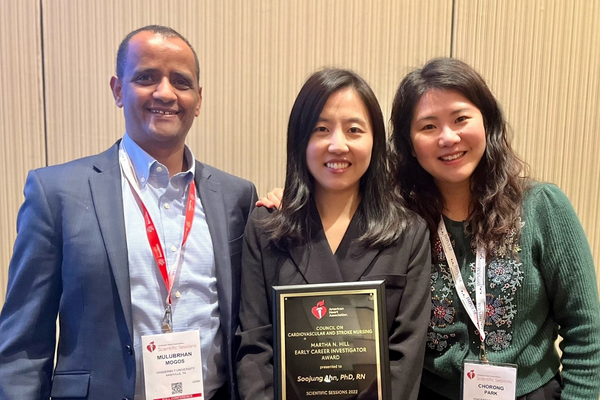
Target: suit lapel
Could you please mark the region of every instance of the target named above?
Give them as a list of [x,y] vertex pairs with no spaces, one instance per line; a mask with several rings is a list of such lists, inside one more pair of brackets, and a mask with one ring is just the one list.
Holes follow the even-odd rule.
[[298,270],[309,284],[318,283],[342,282],[344,280],[337,260],[332,252],[326,237],[316,206],[312,202],[310,212],[311,218],[309,230],[310,236],[305,244],[293,247],[290,252],[291,257],[295,264]]
[[232,308],[232,293],[228,286],[232,281],[232,272],[230,262],[229,241],[227,231],[228,224],[224,206],[224,199],[220,183],[211,178],[210,173],[205,169],[201,163],[196,162],[196,166],[195,179],[197,188],[205,214],[207,223],[213,246],[215,262],[215,273],[217,280],[217,290],[219,303],[219,307],[222,320],[221,325],[224,327],[228,327],[230,323],[230,316]]
[[89,182],[92,200],[113,275],[129,332],[133,337],[132,311],[127,247],[122,196],[121,175],[118,160],[118,144],[116,144],[105,152],[97,156],[94,163],[94,170],[98,173],[90,175]]
[[380,250],[376,249],[363,249],[356,241],[362,234],[361,221],[363,217],[362,206],[358,208],[349,225],[343,239],[338,248],[335,255],[331,252],[316,206],[312,203],[310,214],[315,216],[310,225],[311,237],[306,244],[294,247],[290,252],[291,257],[299,271],[308,283],[350,282],[359,280],[366,271],[370,269]]
[[353,281],[358,281],[371,266],[380,250],[376,249],[365,249],[355,242],[364,232],[361,228],[361,221],[363,218],[362,206],[359,206],[349,225],[342,241],[336,253],[336,257],[341,264],[341,269],[344,281],[352,282]]

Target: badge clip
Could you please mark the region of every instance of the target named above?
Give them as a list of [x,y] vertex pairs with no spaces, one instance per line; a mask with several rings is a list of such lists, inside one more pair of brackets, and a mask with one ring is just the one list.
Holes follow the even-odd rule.
[[171,306],[172,305],[168,304],[165,310],[165,313],[161,323],[163,333],[171,333],[173,332],[172,327],[173,326],[172,319],[172,313]]
[[489,364],[489,362],[486,355],[485,345],[483,341],[482,340],[480,347],[480,353],[479,355],[480,361],[486,364]]

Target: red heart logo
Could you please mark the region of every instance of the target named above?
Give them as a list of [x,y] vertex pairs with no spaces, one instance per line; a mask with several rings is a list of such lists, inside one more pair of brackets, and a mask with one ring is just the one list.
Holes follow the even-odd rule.
[[312,308],[312,313],[316,318],[320,320],[322,318],[326,315],[327,309],[324,304],[326,302],[323,300],[319,302],[318,301],[317,305]]
[[467,375],[469,379],[473,379],[475,377],[475,373],[474,370],[470,370],[467,374]]

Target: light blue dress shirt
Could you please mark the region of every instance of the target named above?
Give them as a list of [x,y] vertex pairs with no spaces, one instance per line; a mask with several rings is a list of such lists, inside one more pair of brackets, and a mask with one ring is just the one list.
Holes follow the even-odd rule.
[[[200,333],[204,389],[204,398],[209,399],[226,382],[226,372],[222,352],[223,340],[220,323],[213,247],[201,198],[197,196],[192,227],[183,250],[182,259],[174,281],[172,292],[172,311],[173,331],[178,332],[199,329]],[[121,171],[133,316],[134,344],[136,363],[136,381],[135,400],[144,400],[144,380],[141,341],[141,336],[162,333],[161,322],[165,312],[167,289],[151,251],[145,231],[143,214],[125,177]],[[150,215],[158,233],[167,263],[168,271],[172,268],[182,241],[188,191],[195,174],[195,159],[189,147],[185,149],[185,158],[189,169],[170,178],[167,168],[149,155],[125,133],[119,151],[125,150],[130,159],[137,179],[142,200]]]

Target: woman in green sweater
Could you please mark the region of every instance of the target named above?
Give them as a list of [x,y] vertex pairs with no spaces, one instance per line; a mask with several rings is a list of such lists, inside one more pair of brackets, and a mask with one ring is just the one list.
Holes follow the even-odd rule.
[[[393,159],[397,184],[407,204],[427,221],[431,233],[432,255],[432,305],[420,399],[460,399],[462,383],[480,379],[478,360],[500,368],[500,373],[515,371],[501,363],[516,364],[516,397],[526,399],[598,399],[600,388],[600,310],[593,260],[583,229],[567,197],[554,185],[537,183],[521,177],[524,166],[508,145],[505,120],[498,103],[480,75],[465,63],[455,59],[439,58],[408,74],[400,84],[395,97],[392,112],[393,131],[391,142],[396,155]],[[494,398],[494,390],[508,390],[509,384],[484,384],[475,389],[482,392],[482,398]],[[554,346],[558,333],[563,339],[560,344],[562,355],[558,354]]]

